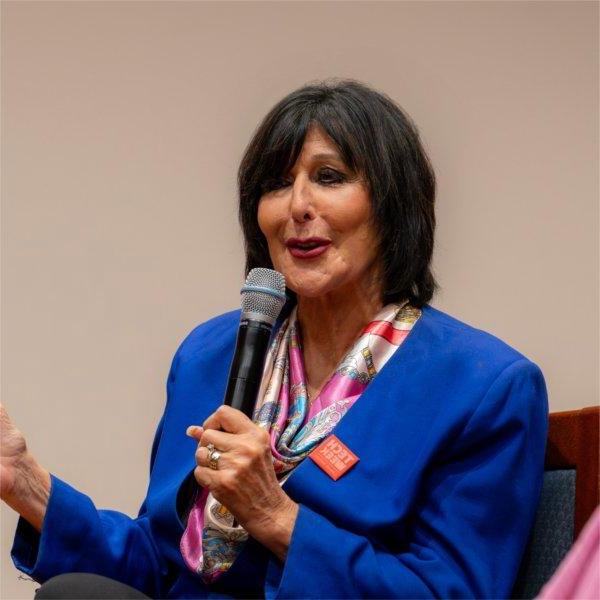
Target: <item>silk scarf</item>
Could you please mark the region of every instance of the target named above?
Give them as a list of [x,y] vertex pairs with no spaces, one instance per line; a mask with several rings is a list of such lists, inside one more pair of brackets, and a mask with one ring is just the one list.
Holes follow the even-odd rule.
[[[273,465],[281,486],[285,482],[293,470],[334,428],[405,339],[422,312],[406,302],[386,305],[366,327],[314,400],[308,399],[299,325],[296,306],[276,333],[268,352],[252,421],[269,432]],[[230,568],[248,538],[246,530],[237,523],[231,513],[204,488],[198,487],[180,544],[180,549],[186,565],[208,584],[215,581]]]

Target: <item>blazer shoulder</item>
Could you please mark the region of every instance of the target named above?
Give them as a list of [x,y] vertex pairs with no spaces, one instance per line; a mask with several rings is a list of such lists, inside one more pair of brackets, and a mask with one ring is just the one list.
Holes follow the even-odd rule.
[[241,311],[239,308],[216,316],[194,327],[181,343],[177,351],[178,360],[185,363],[194,358],[200,353],[209,354],[212,352],[218,352],[224,348],[234,343],[238,328]]
[[524,360],[530,362],[529,358],[509,344],[491,333],[464,322],[444,312],[427,304],[423,309],[424,324],[428,325],[431,334],[444,348],[444,352],[450,352],[457,356],[462,356],[465,358],[486,359],[495,358],[494,362],[502,369],[515,362]]
[[[458,414],[464,427],[476,414],[489,416],[502,410],[508,419],[521,420],[538,424],[541,432],[545,431],[548,408],[547,390],[544,376],[539,366],[516,349],[489,332],[479,329],[426,304],[423,309],[420,342],[417,346],[421,354],[433,364],[428,372],[453,390],[455,400],[444,414],[452,414],[450,421]],[[486,431],[485,418],[476,420],[479,429]],[[460,405],[465,409],[461,414]]]

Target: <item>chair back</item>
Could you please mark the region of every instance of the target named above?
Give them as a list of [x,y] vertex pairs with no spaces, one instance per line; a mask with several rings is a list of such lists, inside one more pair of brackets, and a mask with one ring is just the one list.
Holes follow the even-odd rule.
[[550,414],[543,485],[538,510],[528,545],[525,552],[511,598],[534,598],[556,570],[567,552],[600,501],[599,442],[600,407],[596,406],[577,410]]

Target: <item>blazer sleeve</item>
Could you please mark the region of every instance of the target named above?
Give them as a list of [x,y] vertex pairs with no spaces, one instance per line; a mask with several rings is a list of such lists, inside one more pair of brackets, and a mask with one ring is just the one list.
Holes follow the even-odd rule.
[[267,573],[266,598],[505,598],[509,596],[536,511],[542,480],[548,409],[545,383],[540,368],[526,359],[519,359],[502,371],[488,390],[456,439],[445,444],[423,480],[423,490],[411,516],[407,539],[398,541],[398,551],[393,551],[369,538],[341,528],[304,505],[300,505],[285,563],[271,557]]
[[[51,489],[46,513],[40,533],[20,516],[10,556],[16,568],[41,583],[57,575],[69,572],[89,572],[112,578],[136,588],[152,597],[160,597],[162,580],[167,571],[167,566],[162,558],[154,541],[146,511],[146,500],[142,504],[136,519],[115,510],[97,509],[90,498],[51,473]],[[164,423],[164,413],[156,430],[152,448],[150,466],[151,474]],[[176,355],[172,363],[167,383],[167,405],[170,397],[175,375]]]

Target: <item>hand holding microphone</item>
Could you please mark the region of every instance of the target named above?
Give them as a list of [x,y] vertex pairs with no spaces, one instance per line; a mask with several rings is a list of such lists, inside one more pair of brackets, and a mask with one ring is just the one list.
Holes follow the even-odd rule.
[[281,547],[287,547],[298,508],[281,488],[273,468],[269,433],[251,420],[261,381],[272,328],[285,302],[285,281],[280,273],[267,269],[252,269],[242,290],[242,311],[236,344],[223,405],[205,420],[203,427],[191,426],[187,434],[199,441],[196,456],[197,466],[193,474],[200,485],[208,488],[214,497],[225,506],[250,535],[271,545],[274,539],[280,537],[286,541]]

